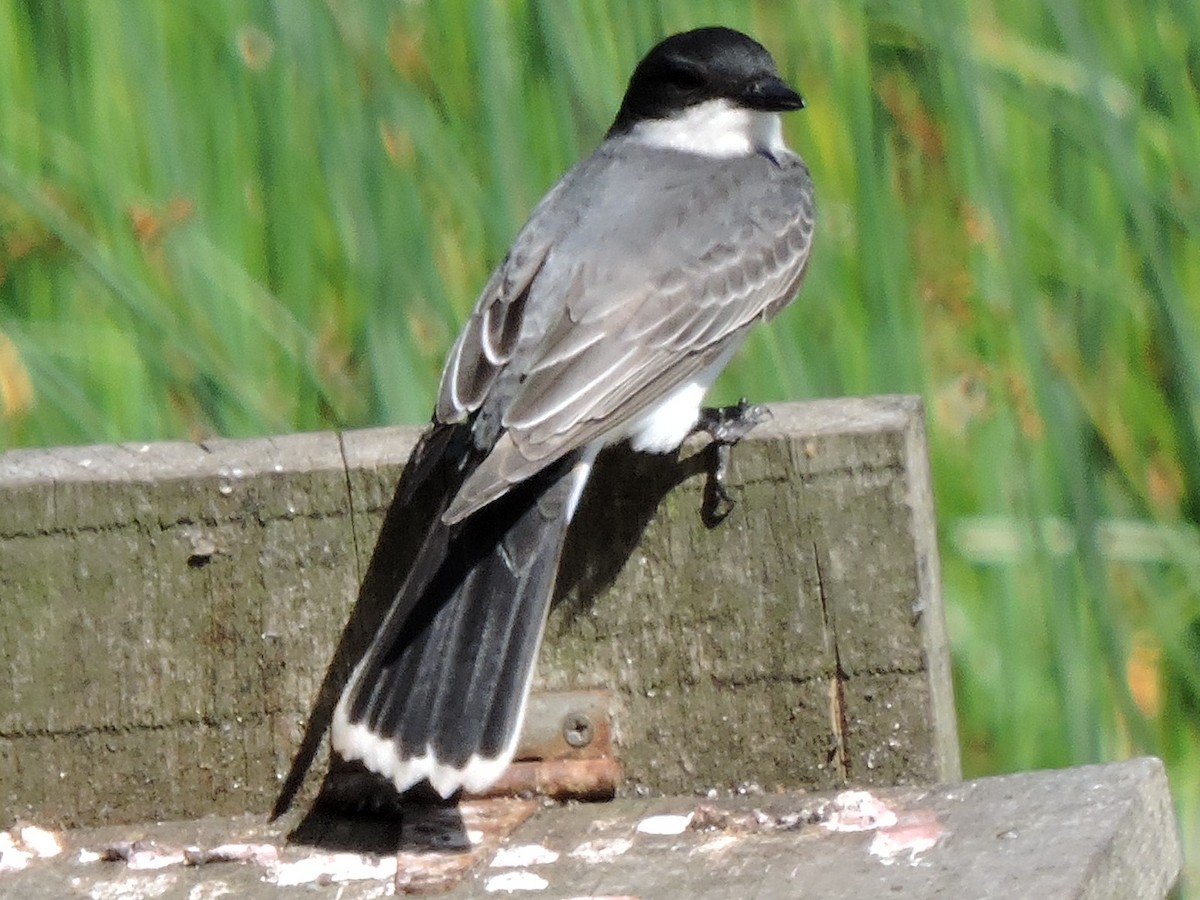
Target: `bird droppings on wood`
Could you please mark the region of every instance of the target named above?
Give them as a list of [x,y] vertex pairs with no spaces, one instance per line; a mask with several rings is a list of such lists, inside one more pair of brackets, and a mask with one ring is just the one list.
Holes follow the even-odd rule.
[[266,867],[277,865],[279,860],[279,848],[272,844],[256,844],[234,843],[220,845],[211,849],[191,848],[184,849],[184,862],[188,865],[197,866],[223,862],[250,862]]
[[527,870],[515,870],[498,875],[490,876],[485,883],[485,890],[490,893],[495,892],[507,892],[505,893],[545,890],[550,884],[545,878]]
[[0,834],[0,873],[4,873],[21,870],[28,866],[33,854],[31,854],[16,847],[7,833]]
[[[395,824],[399,844],[394,852],[364,852],[337,845],[346,837],[333,820],[315,830],[314,845],[288,844],[285,828],[223,819],[224,829],[207,821],[98,829],[95,842],[77,832],[72,848],[72,883],[87,881],[84,873],[121,872],[115,879],[106,875],[95,880],[93,895],[134,900],[144,897],[169,896],[176,886],[192,879],[186,870],[223,863],[243,863],[235,867],[219,867],[221,872],[240,871],[239,897],[248,883],[281,888],[364,885],[354,897],[446,892],[481,862],[506,858],[497,852],[503,839],[539,807],[534,801],[508,799],[463,801],[458,807],[406,807]],[[63,837],[26,825],[0,834],[0,850],[4,851],[0,872],[18,871],[37,859],[63,852]],[[558,853],[544,847],[526,844],[507,848],[508,865],[523,866],[552,863]],[[207,886],[230,880],[205,878],[187,898],[207,896]],[[377,833],[390,827],[385,820],[366,824],[366,830]],[[163,869],[163,878],[149,882],[143,872]],[[184,834],[189,828],[202,830],[204,840],[197,841]],[[102,862],[125,864],[119,867],[94,864]]]
[[[285,887],[309,884],[328,884],[371,879],[380,880],[394,878],[397,867],[396,857],[373,859],[366,855],[357,853],[311,853],[300,858],[286,861],[281,859],[279,846],[267,843],[227,843],[210,848],[192,847],[180,848],[161,845],[154,841],[116,841],[86,858],[110,862],[125,862],[127,870],[135,871],[238,862],[251,863],[263,869],[262,879],[269,883]],[[84,860],[85,849],[79,859]]]
[[144,874],[124,877],[118,880],[106,881],[97,881],[92,884],[87,895],[92,900],[148,900],[165,896],[179,885],[178,877],[170,873],[159,873],[154,875]]
[[15,826],[8,831],[0,832],[0,873],[19,871],[27,867],[32,860],[52,858],[62,853],[61,839],[56,833],[34,826]]
[[526,844],[512,847],[502,847],[495,855],[489,865],[494,868],[521,868],[530,866],[545,865],[555,862],[560,854],[539,844]]
[[182,865],[186,862],[183,848],[164,847],[153,841],[140,840],[131,842],[123,841],[114,843],[103,848],[99,854],[100,860],[106,862],[124,861],[130,870],[152,870]]
[[708,840],[691,851],[692,854],[713,855],[717,855],[728,849],[738,843],[739,839],[737,836],[730,834],[721,834]]
[[907,854],[907,862],[911,865],[919,865],[923,854],[938,845],[945,835],[945,831],[935,814],[927,810],[919,810],[900,817],[895,824],[877,830],[868,851],[873,856],[878,858],[884,865],[891,865]]
[[[873,789],[868,796],[770,792],[751,797],[626,799],[604,804],[566,804],[545,808],[534,802],[494,801],[485,814],[474,801],[455,811],[460,831],[479,830],[483,839],[456,853],[438,849],[447,814],[359,820],[357,833],[329,821],[311,843],[287,842],[296,822],[266,823],[251,816],[54,833],[63,851],[52,857],[34,857],[16,830],[0,833],[0,847],[22,847],[30,856],[25,868],[0,875],[0,896],[55,900],[67,895],[115,900],[213,900],[228,896],[256,900],[291,896],[299,889],[314,900],[366,900],[405,893],[439,892],[454,900],[487,897],[524,896],[600,900],[810,896],[838,900],[870,896],[985,898],[1000,896],[1162,898],[1178,874],[1181,860],[1162,763],[1147,758],[1119,764],[1005,776],[946,786]],[[184,861],[157,871],[137,871],[119,863],[84,862],[83,852],[118,846],[129,855],[154,849],[163,856],[182,854]],[[691,820],[686,830],[666,837],[638,831],[638,823],[663,816]],[[824,825],[833,819],[860,828],[874,822],[873,830],[832,830]],[[403,852],[365,850],[386,845],[386,837]],[[271,867],[267,848],[276,848],[280,864]],[[491,867],[498,857],[522,865]],[[535,816],[513,825],[521,809]]]
[[836,832],[855,832],[872,830],[893,825],[897,822],[897,815],[888,805],[867,791],[854,790],[839,793],[834,800],[822,825],[828,830]]
[[56,832],[32,825],[16,826],[13,830],[18,844],[39,859],[53,858],[63,852],[61,836]]
[[280,887],[295,887],[309,885],[336,884],[353,881],[381,881],[394,880],[398,872],[398,860],[396,856],[373,859],[363,854],[343,852],[339,853],[313,853],[297,860],[277,863],[268,870],[265,880]]
[[588,840],[570,851],[569,856],[591,864],[610,862],[629,851],[633,845],[632,839],[624,838]]
[[636,827],[637,833],[662,836],[678,835],[687,830],[692,820],[691,814],[685,815],[659,815],[651,816],[640,821]]

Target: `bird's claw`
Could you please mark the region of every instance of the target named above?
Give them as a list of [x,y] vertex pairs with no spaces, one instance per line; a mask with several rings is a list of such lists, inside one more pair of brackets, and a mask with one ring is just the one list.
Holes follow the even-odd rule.
[[756,426],[770,419],[773,415],[766,406],[749,403],[743,396],[736,404],[730,406],[703,408],[694,431],[707,433],[718,444],[731,445],[740,440]]
[[731,448],[757,425],[771,418],[771,412],[764,406],[751,404],[743,397],[738,403],[731,406],[702,409],[695,431],[707,433],[712,439],[713,463],[705,489],[705,496],[701,512],[704,521],[712,528],[726,518],[736,504],[726,485]]

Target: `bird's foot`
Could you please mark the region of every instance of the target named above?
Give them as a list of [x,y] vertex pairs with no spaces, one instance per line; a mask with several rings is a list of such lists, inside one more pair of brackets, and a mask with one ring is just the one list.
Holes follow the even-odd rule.
[[699,419],[693,431],[706,433],[718,444],[731,445],[736,443],[758,425],[770,419],[772,415],[769,409],[762,405],[751,405],[744,396],[734,405],[722,407],[708,407],[701,409]]
[[731,406],[703,409],[694,431],[707,433],[712,439],[713,462],[705,489],[705,495],[701,513],[706,524],[712,528],[726,518],[736,504],[726,485],[731,448],[756,426],[771,418],[771,412],[764,406],[751,404],[743,397],[738,403]]

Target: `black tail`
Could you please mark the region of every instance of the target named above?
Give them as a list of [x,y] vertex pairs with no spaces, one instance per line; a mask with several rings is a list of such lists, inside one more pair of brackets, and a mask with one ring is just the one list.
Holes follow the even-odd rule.
[[561,461],[454,526],[443,525],[440,516],[475,463],[465,426],[434,426],[415,451],[397,493],[398,502],[439,481],[440,503],[435,503],[425,538],[376,636],[351,676],[334,714],[332,745],[346,759],[360,759],[368,768],[391,779],[401,792],[426,779],[445,798],[461,788],[478,792],[496,781],[514,754],[535,661],[572,508],[591,466],[587,462]]

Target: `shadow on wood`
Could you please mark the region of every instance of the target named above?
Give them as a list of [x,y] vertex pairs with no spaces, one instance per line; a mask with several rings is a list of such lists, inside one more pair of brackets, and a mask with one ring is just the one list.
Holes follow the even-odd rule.
[[[553,603],[558,608],[569,597],[568,617],[585,614],[595,597],[612,584],[637,545],[663,497],[685,479],[710,470],[716,457],[705,449],[687,456],[638,454],[621,445],[601,454],[565,546]],[[306,724],[300,744],[270,814],[276,819],[288,810],[303,785],[331,723],[334,708],[355,664],[366,650],[446,504],[455,476],[443,470],[413,486],[406,466],[389,505],[356,602],[339,639]],[[348,772],[335,754],[310,813],[314,822],[325,821],[325,805],[374,813],[399,803],[391,783],[355,766]],[[314,834],[307,817],[295,833],[298,841]]]

